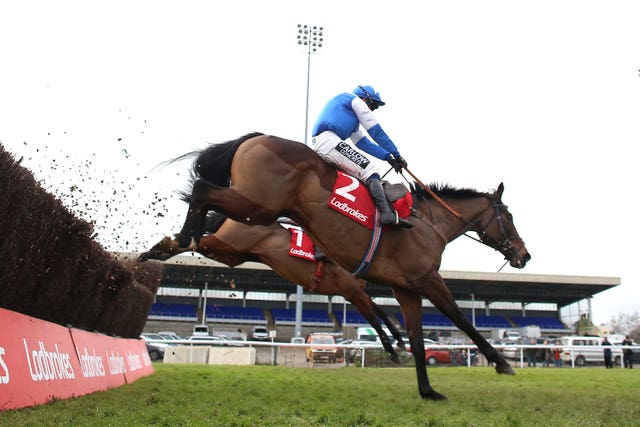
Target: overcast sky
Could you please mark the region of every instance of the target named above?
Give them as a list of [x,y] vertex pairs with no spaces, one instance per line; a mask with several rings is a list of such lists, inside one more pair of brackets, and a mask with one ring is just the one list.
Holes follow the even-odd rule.
[[[311,59],[309,114],[311,124],[327,98],[361,84],[374,85],[388,104],[375,114],[422,182],[443,182],[490,192],[504,181],[504,197],[533,258],[523,271],[504,267],[503,272],[620,277],[622,284],[593,298],[594,321],[601,324],[617,313],[637,312],[640,298],[640,274],[637,270],[638,131],[640,79],[640,3],[633,1],[456,1],[444,2],[334,1],[312,2],[294,1],[175,2],[163,1],[27,1],[0,3],[0,142],[53,191],[69,202],[82,217],[95,222],[99,240],[108,250],[145,250],[162,236],[178,232],[187,209],[174,192],[185,189],[188,163],[161,168],[156,165],[189,151],[256,131],[304,141],[307,56],[296,44],[297,23],[324,27],[324,46]],[[500,254],[463,236],[448,246],[442,266],[444,270],[497,271],[503,263]]]

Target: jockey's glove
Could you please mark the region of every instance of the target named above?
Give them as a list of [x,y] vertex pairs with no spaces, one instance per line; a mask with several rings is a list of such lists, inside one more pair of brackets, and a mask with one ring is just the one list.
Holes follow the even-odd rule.
[[391,157],[387,159],[387,161],[393,168],[396,172],[401,173],[402,169],[407,167],[407,163],[402,156],[398,155],[398,156]]

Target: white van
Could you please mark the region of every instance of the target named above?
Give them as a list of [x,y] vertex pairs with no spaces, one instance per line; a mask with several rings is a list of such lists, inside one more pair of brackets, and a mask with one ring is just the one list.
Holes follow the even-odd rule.
[[192,335],[195,336],[208,336],[209,334],[209,330],[208,325],[204,324],[198,324],[200,325],[195,325],[193,326]]
[[575,366],[583,366],[587,363],[604,363],[604,350],[601,345],[602,340],[600,337],[586,336],[567,336],[561,338],[562,351],[561,356],[562,362],[571,364],[573,356]]
[[[377,343],[381,345],[381,341],[379,335],[373,327],[358,327],[356,330],[356,340],[361,341],[368,341]],[[383,326],[382,329],[387,335],[390,339],[394,340],[390,332],[387,328]]]

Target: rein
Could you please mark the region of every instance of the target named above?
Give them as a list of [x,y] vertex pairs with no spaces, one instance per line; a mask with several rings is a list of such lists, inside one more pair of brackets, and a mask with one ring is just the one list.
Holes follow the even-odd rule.
[[[411,177],[428,193],[446,209],[456,217],[468,223],[470,223],[462,217],[463,216],[450,206],[436,194],[427,186],[422,183],[407,167],[403,168],[408,172]],[[402,176],[402,172],[401,173]]]
[[[506,205],[499,203],[493,198],[491,198],[494,210],[494,215],[480,231],[478,231],[479,238],[475,238],[465,232],[464,235],[469,238],[492,248],[497,251],[509,253],[514,249],[510,239],[522,239],[519,237],[510,237],[508,236],[500,210],[501,206],[506,208]],[[420,181],[407,167],[404,168],[413,179],[428,193],[449,212],[468,225],[472,227],[474,225],[449,205],[427,186]],[[504,239],[503,241],[498,241],[488,237],[485,231],[495,218],[498,224]],[[506,261],[498,271],[502,270],[509,260],[505,254]],[[406,179],[400,170],[400,174]]]

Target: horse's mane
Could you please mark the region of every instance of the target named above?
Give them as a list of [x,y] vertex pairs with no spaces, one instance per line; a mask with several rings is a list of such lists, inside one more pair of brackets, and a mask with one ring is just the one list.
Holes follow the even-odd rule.
[[[439,197],[443,198],[464,199],[475,197],[489,197],[488,193],[480,192],[474,189],[466,188],[457,188],[449,184],[443,183],[432,183],[428,185],[429,189]],[[412,195],[425,200],[433,199],[433,196],[420,186],[415,184],[410,184]]]

